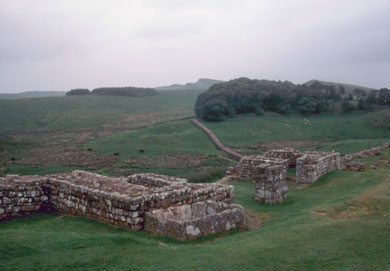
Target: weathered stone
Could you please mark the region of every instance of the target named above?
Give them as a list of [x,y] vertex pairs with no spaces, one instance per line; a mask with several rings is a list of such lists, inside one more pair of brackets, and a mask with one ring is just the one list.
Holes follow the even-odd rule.
[[93,218],[110,224],[139,230],[143,228],[144,216],[145,212],[155,208],[166,208],[179,205],[183,206],[182,212],[191,216],[191,211],[186,204],[209,200],[232,202],[234,195],[232,186],[217,184],[190,184],[184,179],[152,174],[138,174],[127,177],[117,178],[112,178],[82,171],[75,171],[71,173],[42,176],[10,176],[0,179],[0,208],[4,209],[0,220],[11,218],[16,214],[26,214],[36,211],[52,208],[64,214],[81,215]]
[[288,188],[286,182],[287,172],[287,168],[285,164],[279,165],[273,165],[264,163],[259,165],[255,170],[256,174],[255,181],[255,200],[262,203],[271,204],[275,204],[280,203],[286,200]]
[[[364,171],[366,169],[366,165],[365,163],[357,162],[350,162],[348,163],[344,163],[344,165],[342,169],[346,171]],[[372,169],[372,166],[371,167]]]
[[[245,225],[244,211],[241,205],[233,204],[229,204],[218,202],[206,201],[189,205],[173,207],[166,209],[160,209],[146,212],[145,217],[145,230],[150,232],[155,235],[170,237],[179,240],[192,240],[202,236],[219,233],[242,227]],[[186,212],[183,212],[183,208],[185,208]]]

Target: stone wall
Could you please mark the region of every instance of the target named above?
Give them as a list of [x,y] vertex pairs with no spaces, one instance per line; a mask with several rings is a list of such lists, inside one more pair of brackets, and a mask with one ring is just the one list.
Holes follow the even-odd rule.
[[281,149],[271,150],[265,153],[265,156],[268,157],[279,158],[288,160],[288,166],[291,168],[295,168],[296,166],[296,160],[303,155],[303,153],[295,150],[296,149],[290,148],[284,148],[286,149]]
[[206,236],[223,232],[242,227],[245,225],[244,209],[241,205],[221,203],[210,201],[204,201],[188,205],[178,206],[165,209],[154,210],[146,213],[146,217],[145,230],[150,232],[155,235],[166,236],[179,240],[192,240],[202,236]]
[[[128,177],[116,178],[105,177],[97,174],[80,171],[75,171],[71,173],[42,176],[8,176],[0,179],[0,209],[5,211],[0,216],[0,220],[13,217],[25,213],[29,213],[49,207],[66,214],[86,216],[112,225],[139,230],[143,228],[145,212],[149,210],[194,203],[208,200],[221,201],[229,203],[233,202],[234,194],[233,187],[220,184],[195,184],[187,183],[186,180],[173,178],[150,174],[140,175],[133,175]],[[138,182],[137,185],[131,182]]]
[[3,182],[4,178],[0,178],[0,221],[14,217],[29,214],[40,211],[47,211],[49,207],[47,193],[48,192],[43,189],[40,177],[36,176],[14,178],[17,176],[10,176],[8,182]]
[[390,148],[390,143],[384,143],[386,144],[369,149],[364,150],[357,153],[352,154],[348,154],[346,155],[341,158],[341,163],[345,163],[355,159],[376,156],[380,155],[380,151],[387,148]]
[[178,178],[167,176],[154,174],[150,173],[145,173],[147,174],[135,174],[128,177],[127,182],[129,183],[136,184],[148,187],[160,187],[169,186],[177,184],[183,184],[187,183],[187,179]]
[[280,203],[286,200],[288,188],[286,183],[287,173],[286,167],[283,165],[274,165],[265,163],[256,167],[255,190],[255,200],[262,203],[269,204],[275,204]]
[[317,181],[321,177],[327,173],[340,168],[340,154],[335,152],[330,153],[316,152],[311,152],[304,155],[296,160],[296,183],[313,183]]
[[288,160],[279,158],[260,156],[245,156],[232,168],[228,169],[226,176],[230,181],[245,180],[254,180],[257,176],[256,167],[264,163],[272,165],[282,165],[287,171],[288,164]]

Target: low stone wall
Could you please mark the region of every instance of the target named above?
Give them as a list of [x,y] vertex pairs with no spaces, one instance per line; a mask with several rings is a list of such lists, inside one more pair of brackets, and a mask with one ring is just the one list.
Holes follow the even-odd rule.
[[242,227],[245,225],[244,209],[241,205],[233,204],[219,203],[211,201],[205,201],[187,205],[173,207],[146,212],[145,221],[145,230],[150,232],[155,235],[166,236],[182,241],[195,239],[201,236],[206,236],[223,232]]
[[265,163],[256,167],[255,190],[255,200],[262,203],[269,204],[275,204],[280,203],[286,200],[288,188],[286,183],[287,173],[286,167],[283,165],[274,165]]
[[161,175],[154,174],[150,173],[145,173],[147,174],[135,174],[128,177],[127,182],[129,183],[136,184],[148,187],[161,187],[174,185],[179,184],[183,184],[188,183],[186,179],[172,177]]
[[365,163],[355,162],[351,162],[347,163],[344,163],[343,167],[342,169],[346,171],[364,171],[366,169],[366,165]]
[[262,164],[277,165],[282,165],[287,171],[288,164],[288,160],[279,158],[260,156],[245,156],[232,168],[228,169],[226,176],[230,181],[245,180],[255,180],[257,177],[256,167]]
[[301,157],[297,159],[296,166],[296,183],[313,183],[317,181],[321,177],[327,173],[340,168],[340,154],[335,152],[330,153],[313,152],[306,154]]
[[369,157],[376,156],[380,155],[380,151],[387,148],[390,148],[390,143],[384,143],[386,144],[369,149],[364,150],[357,153],[352,154],[348,154],[342,157],[341,159],[341,163],[345,163],[355,159],[361,158],[365,158]]
[[288,165],[291,169],[292,168],[296,167],[296,160],[302,156],[303,154],[304,153],[294,150],[296,149],[290,148],[287,148],[283,149],[271,150],[265,153],[265,156],[268,157],[279,158],[288,160]]
[[3,182],[4,178],[0,178],[0,221],[7,219],[40,211],[47,211],[49,207],[47,193],[42,187],[42,184],[39,176],[23,177],[13,178],[17,176],[10,176],[8,182]]
[[212,142],[218,149],[236,159],[240,159],[245,156],[223,145],[222,143],[213,132],[198,121],[198,120],[194,118],[190,120],[194,125],[204,132],[210,139]]
[[[62,213],[89,217],[112,225],[139,230],[143,228],[145,211],[179,205],[190,204],[207,200],[222,201],[229,203],[233,202],[234,196],[233,186],[218,184],[193,184],[177,179],[173,181],[169,176],[164,179],[162,175],[133,176],[118,178],[112,178],[81,171],[75,171],[71,173],[42,176],[10,176],[0,179],[0,210],[4,209],[4,213],[0,215],[0,219],[10,218],[22,214],[28,210],[30,213],[48,206]],[[161,184],[171,180],[171,185],[160,186]],[[135,180],[141,180],[138,184],[128,183]],[[26,202],[24,209],[19,208],[24,206],[22,202]],[[20,195],[20,191],[27,191]],[[156,182],[156,178],[161,180]]]

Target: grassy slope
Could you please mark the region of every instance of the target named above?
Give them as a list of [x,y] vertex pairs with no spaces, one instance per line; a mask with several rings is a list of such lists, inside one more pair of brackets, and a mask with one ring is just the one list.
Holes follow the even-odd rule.
[[[256,203],[253,199],[253,183],[249,181],[235,183],[236,201],[255,214],[266,219],[264,224],[260,229],[229,235],[219,235],[226,238],[204,238],[195,242],[183,243],[164,238],[152,237],[144,232],[135,233],[127,230],[117,229],[89,219],[54,215],[36,215],[0,224],[0,270],[181,270],[260,270],[387,270],[390,266],[389,254],[390,246],[389,210],[390,188],[389,169],[362,172],[332,172],[316,183],[303,190],[295,190],[296,185],[290,185],[287,202],[272,207]],[[313,211],[324,211],[326,216],[317,216]]]
[[14,99],[31,98],[50,97],[65,96],[66,92],[64,91],[26,91],[28,92],[12,93],[0,93],[0,99]]
[[328,141],[315,147],[320,150],[335,150],[344,153],[350,153],[359,151],[365,148],[383,143],[390,140],[390,132],[388,128],[373,128],[370,123],[374,119],[383,114],[383,110],[379,112],[341,115],[319,116],[304,117],[272,116],[250,117],[229,119],[223,122],[217,123],[205,123],[221,140],[225,145],[236,147],[242,147],[246,145],[264,142],[279,141],[294,141],[325,140]]
[[[110,154],[114,152],[119,152],[122,160],[128,159],[134,157],[145,157],[178,154],[218,154],[219,152],[205,134],[191,124],[188,119],[183,121],[178,121],[136,131],[121,133],[117,135],[106,137],[99,140],[88,143],[84,148],[93,148],[93,150],[105,154]],[[140,153],[139,149],[143,149],[146,153]]]
[[322,83],[323,84],[337,86],[341,85],[344,86],[346,93],[353,93],[353,91],[355,88],[359,88],[364,90],[367,92],[368,92],[375,88],[372,88],[355,85],[348,84],[342,83],[332,82],[316,80],[311,80],[303,84],[307,85],[311,85],[314,81],[318,81]]
[[0,130],[27,129],[52,129],[57,130],[91,128],[98,128],[105,124],[111,124],[127,118],[139,115],[151,114],[151,118],[156,118],[155,114],[164,113],[166,120],[187,117],[194,115],[193,110],[193,106],[197,97],[201,91],[165,91],[159,95],[147,97],[96,96],[78,96],[41,98],[10,100],[0,100]]

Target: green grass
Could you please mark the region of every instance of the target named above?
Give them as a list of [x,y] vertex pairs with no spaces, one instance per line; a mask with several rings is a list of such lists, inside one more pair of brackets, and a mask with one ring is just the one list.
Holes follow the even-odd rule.
[[[289,187],[288,200],[282,204],[271,206],[257,203],[253,200],[254,186],[251,181],[235,182],[236,202],[241,204],[247,209],[265,219],[263,226],[255,230],[221,235],[192,242],[183,243],[164,238],[153,237],[144,231],[136,233],[122,229],[117,229],[85,218],[61,216],[57,214],[43,215],[35,215],[0,224],[0,270],[211,270],[387,270],[390,266],[389,253],[390,249],[389,184],[389,168],[375,171],[353,172],[335,171],[303,190],[295,190],[296,184]],[[375,207],[368,213],[346,219],[317,216],[313,211],[321,210],[332,214],[342,206],[346,211],[352,208],[354,203],[363,196],[370,202],[375,202]],[[379,189],[383,186],[387,189]]]
[[[188,119],[183,121],[177,121],[131,132],[121,133],[117,135],[102,138],[102,139],[90,142],[84,148],[93,148],[93,150],[104,154],[111,154],[115,152],[120,152],[119,159],[124,160],[134,157],[147,157],[180,154],[217,154],[221,153],[215,147],[204,133],[191,124]],[[144,154],[139,152],[140,148],[144,150]]]
[[61,130],[95,128],[100,128],[104,125],[111,125],[131,117],[143,115],[145,119],[140,118],[144,122],[137,122],[137,118],[123,123],[119,123],[118,126],[129,125],[144,125],[149,121],[155,120],[160,118],[163,121],[187,117],[194,116],[193,107],[197,97],[202,91],[201,90],[185,91],[165,91],[156,96],[144,97],[99,96],[80,96],[54,97],[27,99],[7,100],[0,100],[0,130],[19,130],[40,129]]
[[277,141],[317,141],[315,145],[320,141],[320,145],[316,147],[320,150],[334,150],[347,153],[354,152],[386,142],[390,141],[390,128],[374,128],[370,123],[385,111],[378,112],[353,114],[302,117],[294,116],[268,116],[252,117],[234,118],[218,123],[213,123],[209,122],[204,124],[214,132],[224,144],[234,147],[243,147],[252,144]]

